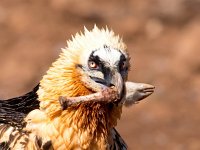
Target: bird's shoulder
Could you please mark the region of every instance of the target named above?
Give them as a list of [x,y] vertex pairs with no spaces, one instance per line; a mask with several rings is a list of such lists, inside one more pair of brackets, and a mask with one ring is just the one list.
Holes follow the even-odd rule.
[[39,85],[37,85],[33,90],[22,96],[17,97],[5,100],[0,100],[0,123],[5,124],[7,124],[14,127],[22,128],[24,125],[24,121],[23,121],[27,114],[33,110],[39,108],[39,104],[37,92]]

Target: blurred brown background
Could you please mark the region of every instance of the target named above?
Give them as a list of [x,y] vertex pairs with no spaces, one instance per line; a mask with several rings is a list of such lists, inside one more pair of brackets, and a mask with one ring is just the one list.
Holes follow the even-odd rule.
[[143,82],[152,84],[156,86],[156,90],[154,94],[139,104],[125,109],[117,127],[122,136],[128,144],[130,150],[200,150],[200,47],[200,0],[112,0],[108,1],[104,0],[87,0],[83,1],[79,0],[45,0],[41,1],[27,0],[0,0],[0,99],[8,98],[21,95],[32,89],[38,83],[53,61],[57,58],[60,52],[60,48],[65,46],[66,40],[70,38],[72,34],[82,30],[84,25],[91,29],[95,23],[100,27],[107,26],[122,35],[127,45],[132,58],[131,60],[132,68],[129,76],[129,80],[137,82]]

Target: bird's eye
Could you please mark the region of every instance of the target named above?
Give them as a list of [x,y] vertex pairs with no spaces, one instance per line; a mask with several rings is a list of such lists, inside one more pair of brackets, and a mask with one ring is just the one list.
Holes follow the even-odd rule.
[[98,67],[97,63],[96,63],[93,61],[89,61],[88,64],[89,67],[93,69],[97,69]]
[[122,68],[125,68],[126,66],[125,62],[122,63]]
[[127,70],[127,68],[126,61],[123,61],[120,65],[120,70]]
[[123,70],[126,66],[125,61],[121,63],[121,67]]

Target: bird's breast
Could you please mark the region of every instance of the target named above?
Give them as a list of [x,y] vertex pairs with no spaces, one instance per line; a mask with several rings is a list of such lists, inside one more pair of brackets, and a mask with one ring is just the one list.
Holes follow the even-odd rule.
[[85,104],[81,104],[77,106],[71,107],[66,110],[62,111],[60,115],[56,116],[53,118],[49,118],[45,113],[40,110],[34,111],[29,114],[27,118],[30,121],[27,125],[27,130],[33,132],[37,135],[42,138],[50,139],[54,148],[59,150],[66,149],[107,149],[109,144],[110,138],[110,131],[116,124],[117,120],[121,114],[121,107],[114,106],[110,106],[97,103],[87,103]]

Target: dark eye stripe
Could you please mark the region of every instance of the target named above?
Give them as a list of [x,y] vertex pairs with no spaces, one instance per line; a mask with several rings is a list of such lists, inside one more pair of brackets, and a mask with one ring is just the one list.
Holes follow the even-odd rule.
[[120,57],[119,64],[117,65],[121,66],[126,60],[126,58],[123,53]]
[[120,58],[120,62],[126,61],[126,58],[124,54],[121,54]]
[[98,64],[99,63],[101,62],[99,56],[90,56],[89,59],[89,61],[93,61]]
[[92,52],[89,58],[89,61],[94,61],[97,65],[101,66],[105,63],[104,62],[99,56],[94,56],[95,51],[98,51],[96,50]]

